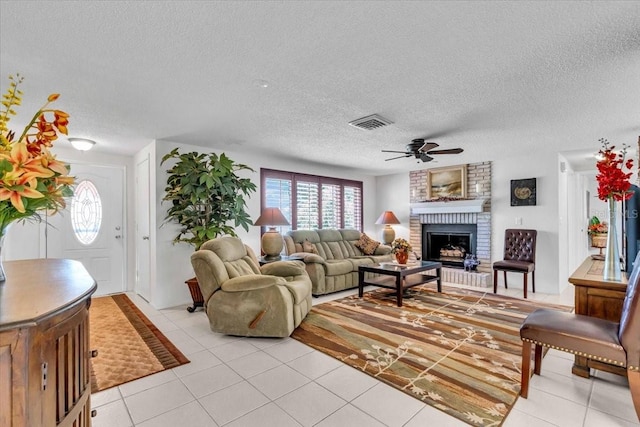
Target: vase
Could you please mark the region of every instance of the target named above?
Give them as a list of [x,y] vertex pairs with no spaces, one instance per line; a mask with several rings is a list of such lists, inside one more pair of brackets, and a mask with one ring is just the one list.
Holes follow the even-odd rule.
[[8,225],[0,229],[0,283],[4,282],[6,279],[6,277],[2,262],[2,256],[3,252],[2,251],[4,244],[6,234],[8,230]]
[[607,242],[605,250],[604,280],[609,281],[621,281],[621,269],[616,226],[616,203],[612,196],[608,198],[609,215],[609,221],[607,237]]
[[409,255],[408,252],[404,251],[400,252],[398,252],[395,254],[397,262],[400,264],[406,264],[408,260]]

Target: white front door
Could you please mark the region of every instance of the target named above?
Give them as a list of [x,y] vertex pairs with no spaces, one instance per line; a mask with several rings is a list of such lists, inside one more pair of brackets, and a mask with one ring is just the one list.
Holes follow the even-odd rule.
[[76,191],[73,199],[68,202],[65,210],[47,218],[46,231],[46,258],[67,258],[81,261],[87,270],[98,283],[96,295],[102,295],[125,291],[125,247],[124,212],[123,208],[125,196],[124,177],[124,169],[116,167],[71,164],[71,174],[76,177]]

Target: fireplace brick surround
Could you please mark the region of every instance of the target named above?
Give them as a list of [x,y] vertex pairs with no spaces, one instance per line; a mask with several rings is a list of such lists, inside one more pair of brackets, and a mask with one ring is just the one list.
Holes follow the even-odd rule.
[[[467,197],[475,199],[485,199],[480,212],[447,212],[441,208],[437,213],[414,213],[414,209],[411,210],[410,221],[410,243],[417,253],[422,257],[422,224],[477,224],[477,239],[476,254],[480,263],[477,268],[477,272],[465,272],[465,270],[443,267],[443,281],[481,287],[492,287],[491,274],[492,270],[491,241],[491,162],[481,162],[479,163],[467,164]],[[427,189],[427,169],[410,172],[410,201],[411,205],[426,201]]]

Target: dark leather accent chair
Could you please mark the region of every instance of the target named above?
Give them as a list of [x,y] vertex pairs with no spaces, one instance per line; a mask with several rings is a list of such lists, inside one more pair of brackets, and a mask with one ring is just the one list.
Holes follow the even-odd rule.
[[493,278],[494,290],[495,294],[497,291],[497,278],[499,270],[503,271],[505,288],[507,288],[507,272],[514,272],[523,273],[524,277],[524,298],[527,298],[527,290],[528,286],[527,281],[529,271],[532,275],[532,290],[535,294],[535,260],[537,231],[526,229],[506,229],[505,234],[504,255],[503,260],[493,263],[493,270],[494,274]]
[[633,271],[628,284],[619,323],[598,318],[548,309],[537,309],[526,318],[520,327],[520,336],[523,341],[522,356],[521,396],[527,399],[530,374],[531,354],[531,345],[535,344],[534,357],[534,373],[539,375],[541,371],[542,347],[549,347],[625,368],[636,413],[640,421],[640,252],[636,258]]

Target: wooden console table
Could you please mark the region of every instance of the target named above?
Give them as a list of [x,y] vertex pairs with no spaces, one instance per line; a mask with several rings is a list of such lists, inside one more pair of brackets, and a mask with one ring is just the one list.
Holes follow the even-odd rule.
[[27,427],[34,426],[51,427],[91,426],[89,358],[91,354],[89,347],[89,312],[90,298],[97,288],[96,283],[79,261],[59,259],[38,259],[4,262],[7,280],[0,284],[0,426]]
[[[594,260],[589,256],[568,280],[575,286],[575,313],[618,322],[620,321],[627,285],[627,278],[623,272],[622,282],[606,281],[603,278],[604,261]],[[571,373],[582,377],[589,378],[591,368],[597,369],[621,375],[626,376],[626,370],[616,366],[575,355],[575,361]]]

